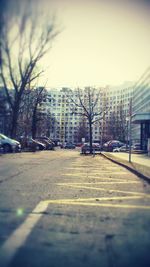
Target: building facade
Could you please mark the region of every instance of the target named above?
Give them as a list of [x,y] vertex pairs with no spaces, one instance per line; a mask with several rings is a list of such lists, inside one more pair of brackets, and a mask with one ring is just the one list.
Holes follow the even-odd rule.
[[[82,108],[73,104],[79,102],[79,97],[76,89],[72,90],[69,88],[63,88],[60,90],[52,89],[48,89],[47,100],[42,106],[43,112],[49,112],[54,119],[53,121],[53,125],[50,132],[50,138],[58,140],[61,142],[67,142],[76,143],[81,141],[81,138],[78,136],[83,136],[88,143],[89,139],[88,133],[89,131],[89,126],[85,117],[77,114],[82,112]],[[114,120],[116,120],[120,109],[123,115],[118,119],[119,123],[125,123],[124,127],[126,127],[126,119],[129,115],[129,103],[132,96],[132,86],[127,85],[117,88],[113,88],[107,87],[99,88],[93,90],[94,94],[93,98],[96,99],[98,90],[100,92],[99,97],[96,106],[96,111],[101,114],[100,120],[98,120],[94,123],[92,127],[93,137],[93,142],[99,142],[103,143],[105,141],[116,138],[118,137],[117,133],[113,135],[113,132],[109,125],[112,119],[112,115],[116,114],[115,115]],[[86,105],[86,101],[87,88],[81,89],[82,95]],[[113,129],[118,125],[113,122]],[[77,112],[73,112],[74,107],[76,106]],[[81,133],[81,128],[84,133]],[[122,120],[124,117],[124,122]],[[72,99],[72,101],[69,100]]]
[[[81,116],[83,110],[80,106],[78,91],[77,89],[63,88],[59,90],[46,88],[46,97],[38,106],[38,111],[41,116],[40,125],[40,129],[37,128],[37,135],[47,135],[52,139],[57,140],[63,143],[65,142],[74,143],[80,143],[83,137],[87,143],[89,140],[89,125],[87,120],[85,116]],[[93,142],[97,142],[102,143],[111,139],[119,139],[120,141],[124,141],[128,140],[128,129],[127,120],[126,120],[129,116],[129,106],[130,100],[132,96],[133,88],[131,84],[124,84],[119,87],[108,87],[93,88],[93,102],[98,97],[95,109],[97,113],[101,114],[97,120],[92,126]],[[88,96],[87,98],[88,87],[80,89],[81,96],[86,107],[88,103]],[[1,129],[6,126],[4,117],[1,111],[0,118],[0,125]],[[49,123],[47,127],[44,126],[44,120],[41,118],[46,118],[45,124]],[[4,128],[1,132],[7,133]],[[27,127],[29,128],[29,123],[26,123]],[[74,112],[75,107],[78,112]],[[42,126],[43,128],[43,132],[41,132]],[[23,114],[26,118],[28,117],[24,114]],[[46,127],[48,129],[45,131]]]
[[148,140],[150,137],[150,66],[141,77],[135,85],[133,95],[132,115],[132,140],[135,142],[139,142],[142,150],[147,150]]
[[129,109],[130,101],[132,97],[133,93],[133,83],[124,83],[123,85],[114,87],[110,87],[104,92],[103,93],[103,102],[106,101],[108,106],[108,111],[104,118],[100,123],[101,129],[103,129],[103,137],[105,137],[101,139],[107,140],[114,139],[120,140],[124,142],[128,140],[128,127]]

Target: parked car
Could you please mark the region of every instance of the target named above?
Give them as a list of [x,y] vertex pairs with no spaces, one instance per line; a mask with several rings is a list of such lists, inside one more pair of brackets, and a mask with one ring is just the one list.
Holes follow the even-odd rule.
[[4,150],[3,151],[2,141],[0,139],[0,154],[2,154]]
[[3,148],[3,152],[5,153],[12,152],[21,152],[21,146],[20,142],[17,141],[8,137],[3,134],[0,134],[0,138],[1,144]]
[[[81,148],[81,153],[83,154],[90,153],[90,144],[88,143],[86,143],[82,145]],[[101,152],[101,146],[99,144],[93,143],[92,146],[92,151],[93,153],[97,152]]]
[[[120,147],[118,147],[114,149],[113,148],[113,152],[124,152],[129,151],[129,145],[125,145],[119,148]],[[135,144],[131,146],[131,151],[134,151],[132,152],[137,151],[141,150],[141,147],[139,143]]]
[[132,150],[141,150],[141,146],[140,143],[135,143],[134,145],[133,143]]
[[76,147],[81,147],[83,144],[84,143],[76,143]]
[[113,151],[114,152],[125,152],[129,150],[129,146],[128,145],[124,145],[124,146],[114,148]]
[[61,149],[64,148],[65,144],[64,144],[60,142],[59,145]]
[[76,148],[75,144],[70,143],[66,143],[64,146],[65,149],[75,149]]
[[41,142],[45,144],[47,150],[54,150],[54,148],[55,144],[47,137],[45,137],[41,136],[43,137],[38,137],[34,140],[38,140],[36,141]]
[[106,151],[111,152],[114,150],[112,149],[118,148],[125,145],[125,144],[121,142],[118,140],[111,140],[103,144],[103,150]]
[[43,143],[33,139],[34,138],[26,137],[21,137],[20,140],[21,144],[23,149],[27,149],[31,151],[42,150],[46,149],[46,145]]

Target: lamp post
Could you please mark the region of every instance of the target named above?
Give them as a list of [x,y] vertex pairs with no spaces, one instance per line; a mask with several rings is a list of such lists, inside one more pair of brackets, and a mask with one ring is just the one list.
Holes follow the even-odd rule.
[[129,108],[129,162],[131,162],[131,147],[132,143],[131,142],[131,127],[132,113],[132,99],[130,99]]
[[131,162],[131,115],[129,118],[129,162]]
[[129,146],[129,159],[128,159],[130,163],[131,161],[131,148],[132,142],[131,138],[132,140],[131,136],[132,138],[131,133],[131,127],[132,113],[132,100],[131,98],[129,105],[129,115],[130,116],[126,117],[127,127],[127,133],[126,148],[128,144]]
[[129,144],[129,155],[128,153],[129,157],[129,159],[128,159],[130,163],[131,161],[131,117],[127,117],[126,119],[127,125],[127,135],[126,146],[126,150]]
[[129,142],[129,117],[126,117],[126,150],[128,148]]
[[101,137],[101,148],[102,150],[103,142],[103,125],[104,127],[103,123],[103,119],[102,118],[101,127],[101,134],[100,139]]

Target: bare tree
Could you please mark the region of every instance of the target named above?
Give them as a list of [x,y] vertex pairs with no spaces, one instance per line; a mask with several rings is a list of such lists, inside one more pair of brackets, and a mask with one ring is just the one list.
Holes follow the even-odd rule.
[[117,110],[112,111],[111,116],[110,114],[109,119],[107,123],[108,125],[108,129],[107,134],[113,139],[119,140],[123,142],[127,141],[126,140],[127,135],[127,131],[126,114],[123,108],[123,104],[121,101],[117,107]]
[[1,88],[0,86],[0,132],[6,134],[10,133],[9,132],[10,122],[11,114],[9,109],[9,105],[8,105],[6,97],[4,93],[4,88]]
[[40,111],[39,107],[42,106],[42,102],[46,99],[46,95],[47,95],[46,91],[44,87],[40,87],[36,89],[34,93],[33,103],[32,110],[32,125],[31,130],[32,134],[32,138],[36,138],[37,130],[37,128],[38,122],[42,120],[42,118],[40,114],[41,114],[41,109]]
[[[5,17],[5,21],[2,32],[1,45],[1,55],[0,74],[5,90],[8,102],[12,111],[11,136],[16,138],[19,113],[21,103],[23,94],[26,89],[30,88],[32,83],[43,73],[43,70],[39,69],[38,64],[48,51],[51,47],[53,41],[59,32],[56,29],[55,18],[49,18],[49,20],[42,20],[39,13],[34,15],[30,10],[29,1],[25,7],[20,6],[20,12],[18,16],[13,16],[8,17],[9,15]],[[10,94],[9,88],[14,88],[13,94]]]
[[55,128],[56,120],[52,114],[48,110],[44,112],[40,112],[40,109],[37,113],[37,124],[36,129],[37,127],[37,131],[36,135],[39,136],[46,136],[50,138],[51,138],[54,132],[55,132]]
[[31,90],[25,90],[24,92],[20,110],[19,115],[18,126],[18,130],[19,136],[26,136],[24,137],[30,136],[34,139],[38,136],[45,136],[50,137],[51,133],[53,133],[55,129],[55,125],[56,121],[54,117],[50,112],[49,110],[45,109],[45,105],[47,94],[47,90],[43,87],[36,87],[38,88],[34,88]]
[[4,23],[5,19],[4,19],[8,4],[9,0],[8,1],[2,0],[0,2],[0,66],[2,63],[2,39],[3,31]]
[[87,133],[88,135],[87,130],[87,125],[85,117],[81,117],[81,120],[77,129],[77,133],[75,137],[76,137],[78,143],[79,141],[81,143],[82,142],[82,138],[85,138],[85,141],[87,141]]
[[77,102],[72,98],[69,99],[71,100],[70,102],[74,104],[74,106],[72,110],[72,114],[73,113],[86,118],[89,128],[89,132],[90,150],[91,155],[93,151],[92,146],[93,135],[92,134],[92,127],[95,122],[99,121],[103,118],[107,111],[107,107],[106,105],[105,110],[101,107],[100,106],[100,102],[99,102],[101,95],[101,89],[96,89],[91,87],[87,87],[84,91],[78,88],[76,93],[78,101]]

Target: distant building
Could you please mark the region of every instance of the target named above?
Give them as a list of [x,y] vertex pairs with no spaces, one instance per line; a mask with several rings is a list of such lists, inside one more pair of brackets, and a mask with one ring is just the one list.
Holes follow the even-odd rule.
[[[58,140],[61,142],[68,142],[75,143],[79,142],[79,130],[84,124],[85,130],[85,140],[89,142],[88,129],[88,124],[85,118],[73,113],[72,110],[74,103],[70,104],[68,101],[71,97],[76,104],[79,101],[77,91],[76,89],[72,90],[69,88],[63,88],[60,90],[54,89],[48,90],[46,102],[42,104],[42,108],[43,112],[49,112],[54,119],[53,121],[53,125],[51,125],[50,137]],[[112,88],[106,87],[100,88],[101,92],[98,100],[97,107],[98,112],[102,111],[102,119],[93,124],[93,142],[102,142],[109,139],[113,138],[112,134],[108,133],[108,124],[111,119],[111,115],[114,111],[117,113],[121,103],[125,118],[129,116],[129,102],[132,95],[132,86],[126,85],[121,86],[123,87]],[[86,96],[86,88],[83,88],[82,91],[84,96]],[[107,115],[103,116],[103,111],[107,110],[106,114]],[[77,106],[78,112],[82,110]],[[95,90],[95,98],[98,91]],[[114,127],[116,126],[114,123]]]
[[150,66],[141,77],[135,85],[133,95],[132,114],[132,124],[133,122],[132,129],[132,140],[135,142],[139,142],[142,150],[147,150],[148,137],[149,139],[150,137]]
[[108,111],[104,118],[100,124],[102,130],[103,128],[103,138],[101,139],[107,140],[114,139],[118,139],[122,141],[127,141],[128,139],[128,125],[127,120],[129,116],[129,104],[132,97],[133,91],[133,83],[131,82],[125,82],[125,83],[119,86],[111,87],[107,88],[103,94],[103,102],[106,101],[108,107]]
[[[59,141],[64,143],[65,142],[76,143],[81,142],[83,137],[87,143],[89,140],[89,126],[86,118],[77,114],[73,111],[74,103],[79,103],[78,93],[77,89],[63,88],[59,90],[55,89],[47,89],[46,98],[42,101],[38,107],[38,111],[43,119],[47,114],[48,122],[48,129],[45,134],[51,138]],[[130,117],[129,116],[129,105],[131,97],[132,97],[133,87],[131,83],[126,83],[118,87],[102,87],[95,89],[92,98],[96,99],[98,90],[100,90],[100,94],[96,106],[96,112],[101,113],[101,119],[96,121],[92,126],[93,138],[93,142],[98,142],[102,143],[108,140],[113,139],[118,139],[122,141],[128,140],[127,125],[126,118]],[[3,111],[0,115],[0,125],[1,131],[6,132],[6,117]],[[82,88],[81,90],[83,99],[86,105],[87,97],[87,88]],[[76,107],[78,112],[80,113],[84,112],[80,106]],[[41,131],[37,128],[37,132],[40,136]],[[0,90],[2,94],[1,97],[5,94]],[[71,103],[70,99],[73,99],[73,103]],[[26,117],[26,116],[23,112],[22,115]],[[30,125],[26,122],[27,127]],[[41,120],[41,123],[44,123],[43,120]],[[42,125],[44,130],[44,124],[43,125]],[[9,107],[8,111],[11,109]]]
[[[50,113],[52,118],[56,118],[53,121],[53,125],[51,125],[51,130],[49,134],[50,135],[49,137],[53,139],[58,140],[62,142],[68,141],[72,142],[74,141],[73,136],[73,132],[74,128],[71,127],[75,127],[75,120],[72,114],[70,114],[71,112],[69,104],[67,101],[68,96],[67,91],[69,95],[69,88],[62,88],[61,90],[53,89],[47,91],[47,97],[46,101],[42,106],[44,111]],[[70,118],[71,115],[71,120]]]

